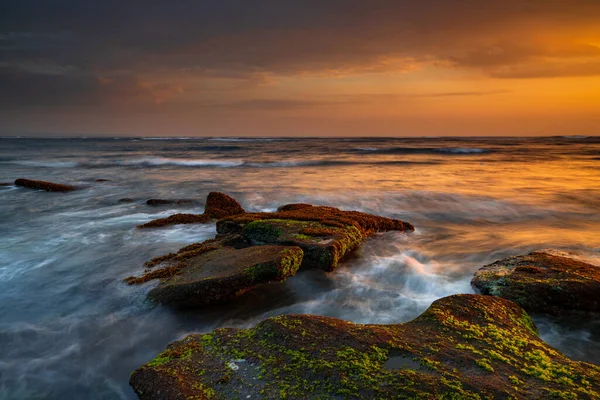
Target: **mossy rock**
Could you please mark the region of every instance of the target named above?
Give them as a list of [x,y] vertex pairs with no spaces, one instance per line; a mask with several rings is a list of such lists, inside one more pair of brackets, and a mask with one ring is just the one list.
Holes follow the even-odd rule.
[[[256,246],[239,249],[231,247],[218,247],[214,249],[203,248],[188,257],[180,257],[175,264],[162,269],[168,273],[158,286],[150,291],[148,297],[156,302],[175,307],[196,307],[228,301],[260,284],[283,281],[297,272],[302,260],[303,253],[300,248],[291,246]],[[189,250],[193,253],[197,250]]]
[[349,225],[342,228],[324,225],[320,222],[288,220],[266,219],[251,222],[245,225],[242,231],[242,235],[251,245],[273,244],[299,246],[304,252],[302,268],[317,268],[326,271],[333,271],[344,256],[358,246],[364,238],[355,226]]
[[600,312],[600,267],[582,261],[567,257],[557,252],[551,251],[537,251],[529,254],[512,257],[497,261],[478,270],[471,282],[473,286],[483,294],[488,294],[508,299],[515,302],[530,312],[558,314],[570,311],[585,311]]
[[[210,192],[207,197],[204,214],[179,213],[172,215],[166,218],[162,218],[143,224],[136,226],[139,228],[154,228],[182,224],[206,223],[219,218],[240,214],[245,212],[241,205],[233,198],[223,193],[217,192]],[[192,204],[193,200],[171,200],[149,199],[146,204],[152,205],[173,204]]]
[[344,211],[331,207],[302,204],[292,204],[281,207],[276,213],[247,213],[225,218],[217,221],[217,232],[221,234],[242,234],[250,244],[267,244],[292,245],[301,247],[305,251],[302,268],[317,268],[327,271],[331,271],[335,269],[342,258],[360,244],[364,238],[374,233],[393,230],[402,231],[410,231],[414,230],[411,224],[402,221],[354,211]]
[[44,181],[19,178],[13,183],[17,186],[34,189],[42,190],[50,192],[68,192],[73,191],[79,189],[74,186]]
[[379,399],[402,398],[427,399],[600,399],[600,366],[573,361],[540,340],[529,316],[517,304],[496,297],[476,295],[455,295],[435,301],[426,312],[411,322],[391,325],[360,325],[332,318],[307,315],[288,315],[270,318],[249,329],[222,328],[205,335],[195,334],[173,343],[156,358],[138,369],[131,375],[130,383],[141,400],[278,398],[293,399]]

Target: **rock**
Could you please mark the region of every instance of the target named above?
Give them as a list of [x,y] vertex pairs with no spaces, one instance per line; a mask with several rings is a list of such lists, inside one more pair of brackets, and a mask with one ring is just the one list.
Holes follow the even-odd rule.
[[106,179],[97,179],[94,181],[99,182],[109,182],[112,180]]
[[310,315],[286,315],[270,318],[249,329],[220,328],[209,334],[194,334],[171,344],[158,357],[134,371],[130,378],[130,383],[141,400],[188,399],[276,398],[297,399],[345,399],[436,398],[459,399],[506,398],[523,399],[535,398],[590,399],[600,397],[600,366],[573,361],[540,340],[529,316],[514,303],[496,297],[476,295],[455,295],[435,301],[426,312],[414,320],[403,324],[383,325],[359,325],[333,318]]
[[17,186],[48,191],[51,192],[67,192],[77,190],[74,186],[43,181],[35,180],[30,180],[22,178],[15,180],[14,184]]
[[135,201],[134,199],[130,198],[122,198],[117,201],[120,203],[130,203]]
[[168,217],[150,221],[151,222],[136,226],[139,228],[154,228],[167,226],[180,224],[203,223],[211,221],[213,219],[209,216],[204,214],[198,214],[178,213],[180,214],[175,214]]
[[[136,226],[139,228],[153,228],[179,224],[204,223],[216,219],[231,216],[246,212],[236,200],[225,194],[218,192],[210,192],[207,198],[204,214],[175,214],[166,218],[157,219],[141,225]],[[150,199],[147,203],[152,200],[157,201],[166,201],[168,200]]]
[[245,211],[241,205],[233,198],[221,192],[210,192],[207,198],[204,214],[209,215],[213,218],[217,219],[240,214],[245,213]]
[[512,257],[497,261],[478,270],[470,283],[483,294],[502,297],[515,302],[530,312],[537,312],[555,314],[573,310],[600,312],[600,267],[581,261],[563,256],[556,252],[548,251],[536,251],[529,254]]
[[247,213],[222,219],[217,222],[217,233],[222,234],[241,234],[253,245],[269,244],[298,246],[304,250],[303,268],[317,268],[326,271],[333,271],[343,257],[358,246],[362,240],[373,233],[392,230],[403,231],[414,231],[413,225],[397,220],[354,211],[344,211],[331,207],[302,204],[292,204],[281,207],[277,213]]
[[170,200],[164,199],[150,199],[146,201],[147,206],[148,205],[155,206],[166,205],[170,205],[175,204],[180,205],[195,204],[198,202],[197,201],[189,199]]
[[203,248],[194,248],[188,251],[189,255],[182,253],[168,261],[172,264],[161,270],[150,273],[157,275],[165,274],[163,279],[158,286],[150,291],[149,298],[160,303],[176,307],[195,307],[224,302],[231,300],[259,284],[282,281],[295,274],[300,266],[303,254],[301,248],[289,246],[256,246],[237,249],[230,247],[219,247],[211,249]]

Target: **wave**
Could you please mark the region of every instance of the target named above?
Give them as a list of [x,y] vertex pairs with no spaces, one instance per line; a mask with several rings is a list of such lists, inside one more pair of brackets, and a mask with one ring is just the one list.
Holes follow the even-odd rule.
[[399,147],[373,148],[375,147],[360,147],[352,150],[352,152],[357,153],[393,154],[453,154],[457,155],[476,154],[483,154],[492,152],[488,149],[478,148],[454,147],[447,147],[435,148],[431,147],[427,148]]
[[143,158],[124,160],[82,160],[77,162],[41,161],[6,161],[3,163],[9,163],[37,167],[67,168],[86,167],[91,168],[114,167],[161,167],[166,166],[196,168],[233,168],[237,167],[258,168],[314,167],[365,165],[426,165],[437,164],[437,162],[425,161],[405,161],[401,160],[383,161],[368,161],[327,159],[305,160],[284,160],[274,161],[252,162],[238,159],[226,160],[202,159],[192,159],[157,157],[143,157]]
[[33,167],[61,168],[71,168],[76,167],[80,164],[75,161],[41,161],[19,160],[15,160],[13,161],[3,161],[2,163],[16,164],[19,165]]
[[154,166],[171,166],[194,167],[235,167],[243,165],[245,163],[240,160],[223,161],[219,160],[201,159],[182,159],[176,158],[154,157],[143,157],[145,158],[120,161],[116,161],[115,164],[125,166],[145,166],[149,167]]

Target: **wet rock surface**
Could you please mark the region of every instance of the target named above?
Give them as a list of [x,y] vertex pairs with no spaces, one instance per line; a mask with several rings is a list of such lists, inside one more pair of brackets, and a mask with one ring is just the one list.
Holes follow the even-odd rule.
[[559,314],[571,311],[587,311],[600,312],[600,267],[551,251],[536,251],[525,255],[521,255],[497,261],[478,270],[471,282],[473,286],[483,294],[498,296],[515,302],[530,312],[554,314]]
[[249,329],[220,328],[209,334],[195,334],[173,343],[156,358],[138,369],[131,375],[130,383],[142,400],[185,399],[281,398],[294,399],[318,398],[327,399],[422,398],[483,399],[575,398],[592,399],[600,397],[600,366],[573,361],[540,340],[535,327],[526,312],[514,303],[497,297],[476,295],[455,295],[437,300],[417,319],[403,324],[383,325],[360,325],[332,318],[307,315],[287,315],[270,318]]
[[177,307],[196,307],[223,302],[233,299],[257,285],[265,283],[282,281],[295,274],[300,266],[303,254],[301,248],[289,246],[260,246],[237,249],[233,247],[209,243],[202,246],[189,248],[169,260],[163,261],[171,265],[149,274],[168,274],[157,287],[150,291],[149,298],[160,303]]
[[79,189],[74,186],[44,181],[19,178],[20,179],[15,180],[14,185],[34,189],[42,190],[50,192],[68,192],[73,191]]
[[277,213],[247,213],[221,219],[217,223],[217,233],[222,234],[242,234],[250,244],[256,245],[267,244],[292,245],[301,247],[305,253],[302,268],[317,268],[329,272],[335,269],[342,258],[357,247],[365,238],[374,233],[393,230],[400,231],[410,231],[414,230],[411,224],[402,221],[354,211],[344,211],[331,207],[302,204],[292,204],[281,207]]

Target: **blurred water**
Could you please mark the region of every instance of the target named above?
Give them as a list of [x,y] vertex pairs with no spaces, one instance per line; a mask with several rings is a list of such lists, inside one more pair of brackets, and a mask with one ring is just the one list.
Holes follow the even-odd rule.
[[[286,313],[311,313],[342,318],[361,323],[399,323],[415,318],[437,298],[452,294],[473,292],[469,283],[474,270],[494,260],[540,248],[555,248],[600,261],[600,138],[349,139],[247,139],[225,138],[189,139],[4,139],[0,139],[0,183],[22,177],[81,185],[86,189],[66,194],[40,192],[0,185],[0,399],[135,399],[127,383],[130,372],[159,353],[170,342],[191,332],[206,332],[222,326],[250,326],[268,316]],[[285,203],[306,202],[359,210],[410,221],[418,228],[411,234],[388,233],[374,236],[334,272],[304,271],[285,283],[261,287],[233,304],[192,312],[177,312],[146,302],[145,295],[155,282],[133,288],[122,283],[124,277],[142,272],[144,260],[214,236],[215,224],[178,226],[154,230],[136,230],[135,225],[180,211],[203,212],[202,201],[214,189],[235,196],[247,210],[270,211]],[[600,361],[600,321],[594,316],[573,316],[559,320],[534,316],[543,338],[575,359]],[[201,205],[150,207],[144,203],[148,198],[199,199]],[[136,199],[134,203],[118,203],[124,197]]]

